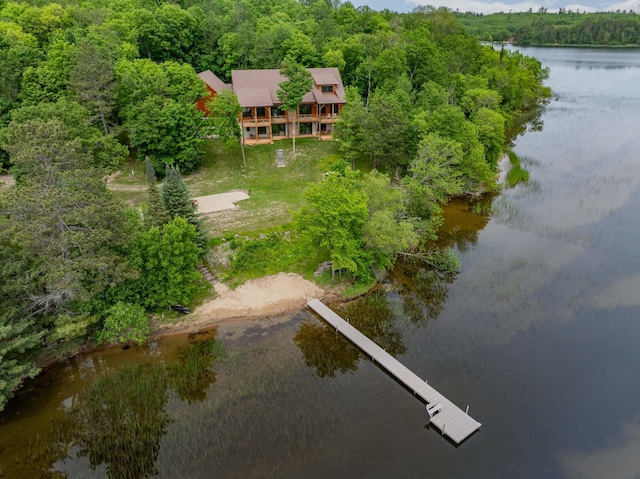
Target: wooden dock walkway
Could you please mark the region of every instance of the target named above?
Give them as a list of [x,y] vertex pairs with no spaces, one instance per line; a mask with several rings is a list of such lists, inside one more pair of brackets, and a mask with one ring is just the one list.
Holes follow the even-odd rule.
[[476,421],[393,357],[325,305],[319,300],[315,299],[308,302],[307,306],[363,351],[415,394],[424,400],[429,406],[440,405],[440,411],[431,418],[431,423],[438,427],[442,433],[458,444],[464,440],[480,428],[481,424]]

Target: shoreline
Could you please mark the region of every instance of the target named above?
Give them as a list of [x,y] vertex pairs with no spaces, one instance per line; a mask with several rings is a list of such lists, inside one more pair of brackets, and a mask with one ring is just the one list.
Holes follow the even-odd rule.
[[301,311],[310,299],[339,299],[339,295],[332,291],[328,291],[295,273],[280,273],[250,280],[232,290],[222,283],[214,283],[217,296],[197,307],[183,319],[173,323],[163,323],[156,320],[153,324],[149,340],[171,335],[195,333],[201,330],[219,326],[230,325],[248,321],[258,321]]

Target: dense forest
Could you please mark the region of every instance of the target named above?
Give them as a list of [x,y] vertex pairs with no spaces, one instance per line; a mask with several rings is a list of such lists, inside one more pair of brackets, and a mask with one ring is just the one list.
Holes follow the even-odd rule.
[[596,45],[601,46],[640,45],[640,15],[631,11],[615,12],[587,13],[562,9],[557,13],[547,13],[544,8],[537,12],[498,13],[489,15],[466,13],[456,13],[455,15],[470,33],[482,40],[502,42],[510,40],[521,45],[548,45],[552,44],[569,45]]
[[[202,287],[196,267],[210,246],[202,219],[197,214],[181,175],[200,169],[207,134],[225,123],[199,113],[194,104],[204,93],[204,85],[195,73],[208,68],[227,81],[233,69],[281,68],[282,64],[339,67],[349,97],[335,136],[341,156],[330,164],[324,181],[310,186],[286,240],[289,251],[314,251],[332,261],[332,273],[338,271],[355,280],[370,281],[373,270],[391,267],[399,253],[410,254],[447,268],[448,258],[435,258],[420,249],[425,240],[433,238],[439,224],[440,205],[452,194],[479,193],[495,187],[496,164],[504,149],[505,130],[522,111],[534,108],[550,93],[542,84],[547,74],[538,61],[515,52],[498,52],[480,45],[448,11],[423,8],[410,14],[382,13],[334,0],[188,0],[176,3],[137,0],[49,3],[43,0],[0,2],[0,143],[3,165],[15,177],[17,185],[0,195],[0,408],[25,379],[38,373],[43,358],[62,356],[85,342],[143,342],[149,333],[149,315],[177,303],[187,304]],[[121,167],[127,157],[145,163],[148,182],[147,201],[133,209],[116,200],[105,184],[105,176]],[[363,160],[375,169],[364,174],[351,168]],[[160,190],[155,179],[165,178]]]

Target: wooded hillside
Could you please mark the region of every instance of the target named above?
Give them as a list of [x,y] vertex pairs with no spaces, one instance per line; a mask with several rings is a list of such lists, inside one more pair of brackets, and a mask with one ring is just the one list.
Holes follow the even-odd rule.
[[631,12],[619,12],[583,13],[562,9],[557,13],[548,13],[543,9],[537,12],[498,13],[489,15],[484,15],[468,13],[455,15],[470,33],[482,40],[503,42],[510,39],[520,45],[545,45],[549,44],[613,46],[626,45],[640,45],[640,14]]
[[[206,232],[180,176],[200,168],[204,145],[214,123],[194,107],[206,90],[195,72],[210,69],[226,81],[234,69],[280,68],[284,61],[309,67],[328,66],[339,68],[349,95],[335,136],[342,156],[332,163],[326,181],[309,189],[288,241],[300,241],[300,249],[286,242],[288,252],[314,248],[333,262],[332,271],[343,271],[357,280],[372,280],[372,268],[391,268],[398,254],[409,251],[433,263],[437,261],[419,248],[436,234],[441,204],[452,194],[493,189],[498,159],[504,149],[505,129],[520,111],[535,108],[549,92],[542,84],[548,73],[536,59],[481,46],[447,10],[422,9],[410,14],[383,13],[328,0],[188,0],[178,3],[132,0],[0,2],[0,145],[4,163],[18,183],[1,197],[0,264],[0,407],[25,378],[37,374],[37,359],[63,353],[86,341],[109,342],[143,341],[149,329],[148,315],[178,303],[187,304],[199,287],[195,266],[207,251]],[[130,209],[114,199],[103,178],[120,167],[127,156],[146,163],[148,186],[147,203]],[[363,175],[349,167],[364,162],[381,171]],[[156,176],[166,177],[162,192],[157,189]],[[336,213],[340,223],[326,215]]]

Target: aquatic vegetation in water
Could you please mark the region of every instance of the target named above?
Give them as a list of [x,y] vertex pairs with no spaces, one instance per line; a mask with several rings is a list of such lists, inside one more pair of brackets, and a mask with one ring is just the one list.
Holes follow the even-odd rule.
[[86,456],[93,469],[105,464],[108,477],[121,479],[150,477],[159,473],[156,466],[162,436],[166,434],[171,419],[165,407],[172,390],[181,398],[189,403],[205,400],[208,387],[217,380],[212,367],[216,357],[225,355],[221,345],[215,341],[215,333],[190,338],[190,344],[180,352],[177,362],[159,366],[149,362],[127,367],[97,379],[81,397],[75,409],[77,418],[75,442],[80,446],[79,457]]
[[509,160],[511,166],[509,170],[506,175],[505,180],[506,185],[511,188],[522,182],[525,183],[529,181],[529,172],[521,167],[521,163],[519,157],[511,150],[507,152]]

